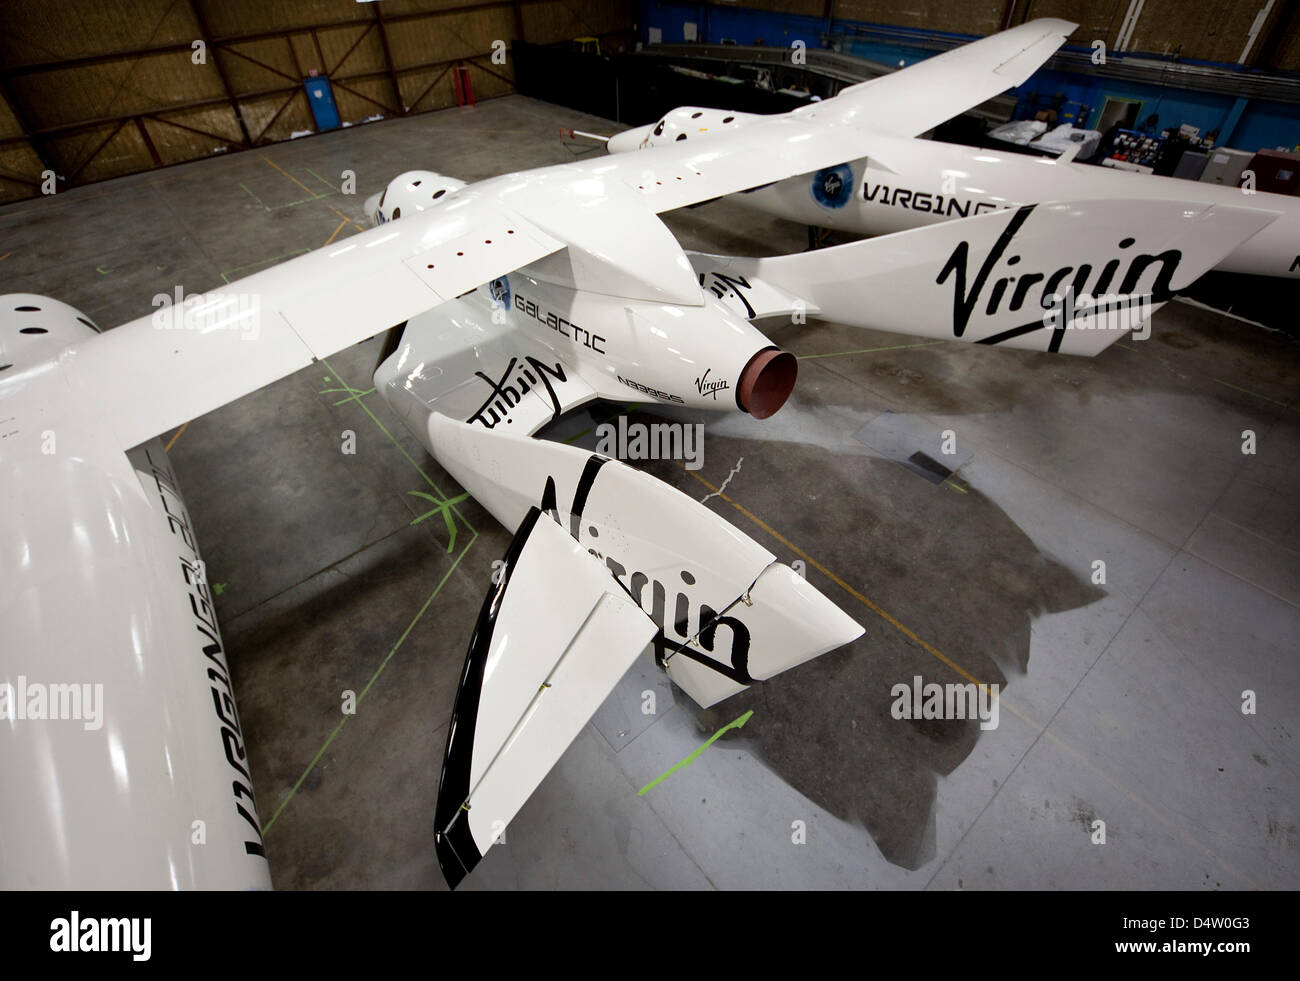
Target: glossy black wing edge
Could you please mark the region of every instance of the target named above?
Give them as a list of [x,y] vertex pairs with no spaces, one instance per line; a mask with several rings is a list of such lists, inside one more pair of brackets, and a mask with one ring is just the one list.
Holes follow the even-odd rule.
[[542,512],[533,506],[522,521],[506,554],[499,578],[485,597],[471,638],[451,719],[435,810],[435,846],[440,867],[449,887],[454,890],[483,858],[470,830],[465,804],[469,795],[473,745],[485,668],[497,619],[519,558]]

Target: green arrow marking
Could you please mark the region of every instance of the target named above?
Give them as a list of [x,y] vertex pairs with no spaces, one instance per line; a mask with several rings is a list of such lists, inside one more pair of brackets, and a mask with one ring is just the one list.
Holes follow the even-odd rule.
[[415,525],[436,514],[441,514],[449,534],[449,543],[447,551],[450,555],[454,550],[457,532],[450,510],[454,505],[466,500],[470,496],[467,492],[450,499],[445,499],[420,491],[408,491],[408,494],[424,499],[435,505],[435,507],[411,521],[410,525]]
[[749,710],[739,717],[721,728],[701,746],[692,753],[659,776],[638,791],[638,796],[643,795],[675,772],[688,766],[698,759],[708,748],[728,730],[741,728],[754,715],[753,710]]
[[[343,387],[323,389],[317,394],[349,393],[345,397],[333,403],[335,406],[339,406],[349,401],[355,400],[359,401],[363,397],[375,391],[373,387],[362,391],[344,383]],[[327,376],[325,380],[330,381],[331,379]]]

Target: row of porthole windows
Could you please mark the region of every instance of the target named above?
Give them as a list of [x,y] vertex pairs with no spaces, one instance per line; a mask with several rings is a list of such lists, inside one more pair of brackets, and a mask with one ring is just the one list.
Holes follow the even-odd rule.
[[[666,117],[658,123],[653,131],[653,135],[658,136],[662,136],[666,122]],[[728,116],[723,118],[722,123],[727,124],[733,122],[735,118],[734,116]],[[682,141],[687,138],[687,134],[681,133],[676,137],[676,141]],[[691,115],[691,119],[698,119],[704,114],[697,111]]]
[[[439,199],[446,194],[446,188],[441,188],[432,194],[433,201]],[[392,219],[400,218],[400,206],[394,208]],[[410,185],[413,187],[419,186],[423,181],[417,180]],[[382,210],[383,200],[383,196],[381,196],[380,207]],[[386,196],[386,189],[383,195]]]
[[[37,327],[20,328],[20,333],[29,334],[41,334],[48,333],[47,328]],[[13,308],[15,312],[41,312],[41,308],[29,305],[24,305]],[[101,331],[95,324],[85,317],[79,316],[76,319],[81,323],[98,333]]]
[[[48,329],[38,326],[20,327],[19,332],[23,334],[36,335],[48,333]],[[16,312],[40,312],[41,308],[35,306],[26,305],[13,308]],[[78,316],[76,319],[81,323],[89,327],[96,332],[100,332],[99,328],[92,322],[84,317]]]
[[[23,334],[32,335],[37,335],[49,333],[46,328],[36,326],[20,327],[19,332]],[[16,312],[41,312],[41,308],[35,306],[26,305],[13,308]],[[78,320],[98,332],[98,328],[92,323],[84,317],[77,317]],[[13,366],[11,363],[0,365],[0,371],[3,371]]]
[[[23,334],[44,334],[48,332],[47,329],[40,327],[22,327],[19,332]],[[40,312],[40,308],[33,306],[20,306],[13,309],[17,312]]]

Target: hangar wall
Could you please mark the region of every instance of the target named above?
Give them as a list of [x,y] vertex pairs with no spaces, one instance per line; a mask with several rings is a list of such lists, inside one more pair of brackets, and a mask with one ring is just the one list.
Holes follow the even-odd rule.
[[[1300,8],[1295,3],[1249,0],[1229,4],[1218,0],[1140,0],[1090,0],[920,0],[747,0],[742,5],[728,2],[672,3],[644,0],[642,22],[646,26],[669,25],[688,19],[700,26],[702,38],[715,42],[737,23],[746,22],[754,11],[778,16],[765,18],[768,25],[778,29],[784,14],[793,26],[801,17],[820,22],[824,27],[836,22],[884,25],[965,36],[982,36],[1035,18],[1061,17],[1081,24],[1074,40],[1099,38],[1115,49],[1130,8],[1138,11],[1126,48],[1131,51],[1223,63],[1237,63],[1259,14],[1266,11],[1245,62],[1249,67],[1300,70],[1300,38],[1295,37]],[[782,43],[775,30],[766,43]]]
[[[750,0],[744,5],[643,1],[640,20],[643,42],[656,30],[665,42],[681,42],[692,32],[701,42],[786,45],[801,39],[812,49],[830,38],[846,53],[893,65],[914,62],[946,47],[1037,17],[1058,16],[1081,24],[1067,47],[1089,53],[1092,40],[1104,40],[1111,61],[1141,61],[1158,66],[1201,65],[1228,80],[1254,81],[1262,77],[1289,83],[1300,100],[1300,81],[1293,77],[1300,67],[1300,4],[1252,0],[1232,5],[1213,0],[1144,0],[1128,35],[1124,53],[1117,54],[1130,0],[975,0],[961,4],[924,0]],[[1010,94],[1023,98],[1035,93],[1062,93],[1066,100],[1092,109],[1084,125],[1097,122],[1107,96],[1142,101],[1141,120],[1156,113],[1162,126],[1192,125],[1222,132],[1220,143],[1246,150],[1300,145],[1295,107],[1276,100],[1181,87],[1176,80],[1162,84],[1110,77],[1100,71],[1060,71],[1047,67]]]
[[513,66],[492,62],[493,42],[522,39],[542,45],[586,35],[601,38],[608,49],[630,46],[636,6],[629,0],[383,0],[379,3],[333,0],[51,0],[0,4],[0,202],[38,195],[46,172],[53,171],[61,188],[288,139],[316,129],[302,81],[314,74],[328,76],[342,122],[355,123],[457,105],[453,67],[467,66],[477,100],[513,92]]

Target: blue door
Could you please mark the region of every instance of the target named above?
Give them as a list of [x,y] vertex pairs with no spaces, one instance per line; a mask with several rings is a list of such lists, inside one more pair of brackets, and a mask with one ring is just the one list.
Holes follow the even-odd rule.
[[328,77],[318,76],[305,79],[304,84],[313,116],[318,130],[323,131],[338,128],[341,124],[340,116],[334,99]]

